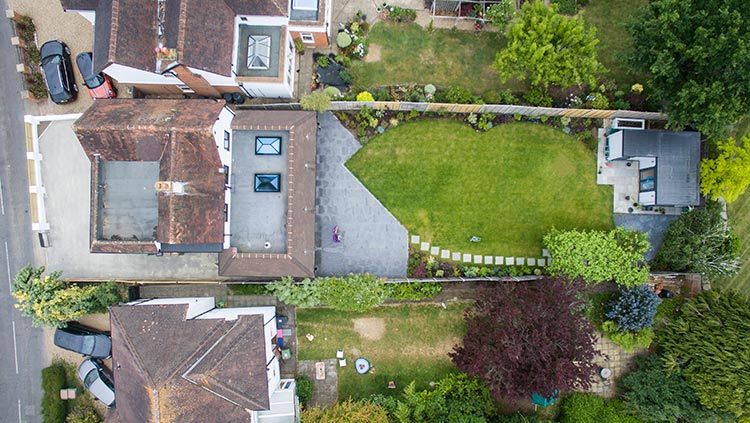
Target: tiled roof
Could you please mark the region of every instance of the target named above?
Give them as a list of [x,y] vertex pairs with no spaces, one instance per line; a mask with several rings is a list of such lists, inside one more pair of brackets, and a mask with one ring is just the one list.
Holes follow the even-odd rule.
[[317,118],[315,112],[283,111],[262,111],[238,110],[232,124],[233,130],[289,131],[288,200],[286,229],[287,233],[287,248],[285,254],[242,253],[235,248],[224,250],[219,257],[219,274],[226,276],[280,276],[287,275],[303,277],[314,277],[315,227],[315,177]]
[[159,180],[164,181],[184,182],[186,195],[159,195],[157,241],[169,244],[219,244],[223,242],[224,204],[224,175],[218,172],[222,165],[212,131],[215,122],[224,106],[224,101],[204,100],[156,100],[122,99],[94,103],[73,125],[84,151],[94,164],[96,155],[100,161],[160,161]]
[[142,422],[146,423],[169,422],[250,422],[249,410],[269,409],[268,387],[265,359],[265,344],[262,319],[260,315],[240,316],[237,320],[207,319],[185,320],[187,305],[165,305],[119,306],[111,308],[111,332],[113,343],[113,369],[118,406],[110,411],[106,422]]

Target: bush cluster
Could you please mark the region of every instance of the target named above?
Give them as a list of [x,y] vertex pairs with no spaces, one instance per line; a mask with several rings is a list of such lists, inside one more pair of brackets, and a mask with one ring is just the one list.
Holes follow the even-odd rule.
[[605,316],[615,322],[619,330],[636,332],[648,328],[652,328],[654,319],[659,305],[661,301],[656,293],[651,290],[646,284],[629,289],[623,290],[615,301],[610,306]]
[[560,412],[560,423],[640,423],[640,420],[624,412],[622,404],[619,399],[605,399],[592,393],[573,393],[562,401]]

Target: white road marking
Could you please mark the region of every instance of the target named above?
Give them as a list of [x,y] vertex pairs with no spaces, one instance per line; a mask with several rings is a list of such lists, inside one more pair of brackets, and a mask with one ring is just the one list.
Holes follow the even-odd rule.
[[5,215],[4,204],[2,192],[2,182],[0,179],[0,210],[1,210],[3,215]]
[[14,348],[15,368],[16,374],[19,374],[18,359],[17,347],[16,332],[15,321],[12,321],[13,342]]
[[18,399],[18,415],[19,423],[22,423],[21,404],[21,401],[22,400]]
[[9,254],[7,241],[4,242],[5,246],[5,250],[6,264],[8,281],[9,289],[9,293],[12,294],[12,281],[10,267],[9,258]]

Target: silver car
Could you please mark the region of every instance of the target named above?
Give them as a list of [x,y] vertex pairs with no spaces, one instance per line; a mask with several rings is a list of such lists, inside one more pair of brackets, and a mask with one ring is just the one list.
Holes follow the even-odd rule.
[[86,389],[100,401],[108,407],[112,407],[115,402],[115,396],[113,380],[108,370],[99,362],[92,359],[86,359],[78,366],[78,376]]

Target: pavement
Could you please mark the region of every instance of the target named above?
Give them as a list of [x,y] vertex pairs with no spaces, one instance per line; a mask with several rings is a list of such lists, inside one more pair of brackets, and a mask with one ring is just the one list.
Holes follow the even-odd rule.
[[[331,112],[319,114],[318,145],[317,149],[316,242],[318,252],[316,256],[317,274],[323,276],[353,273],[370,273],[384,277],[406,277],[408,250],[408,232],[398,221],[358,180],[345,166],[346,161],[362,147],[351,134]],[[341,242],[333,242],[332,229],[336,225],[338,229]]]
[[588,391],[596,394],[605,398],[612,398],[617,395],[616,384],[616,380],[629,371],[636,356],[645,354],[648,350],[645,348],[636,348],[630,352],[626,352],[617,344],[600,335],[595,345],[595,349],[602,354],[594,360],[599,368],[608,368],[611,372],[611,376],[606,379],[596,375],[591,387]]
[[316,378],[315,364],[318,361],[310,360],[299,361],[297,367],[298,374],[309,377],[313,382],[313,390],[311,399],[307,402],[307,408],[320,407],[322,408],[334,405],[338,400],[337,359],[320,360],[325,363],[325,378],[321,380]]

